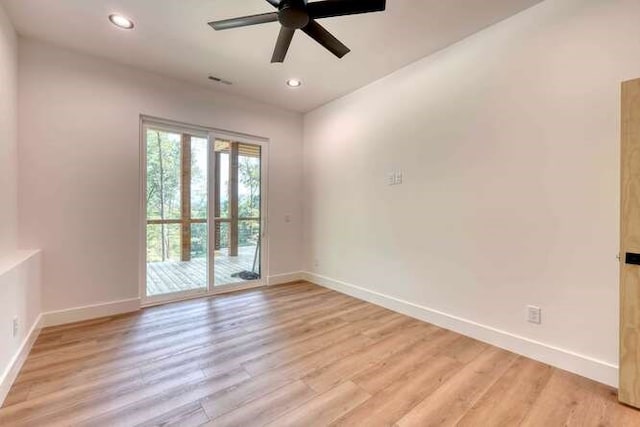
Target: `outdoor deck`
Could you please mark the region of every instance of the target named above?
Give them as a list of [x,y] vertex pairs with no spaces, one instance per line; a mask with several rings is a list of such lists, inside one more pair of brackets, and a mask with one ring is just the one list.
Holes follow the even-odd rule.
[[[158,295],[206,287],[206,259],[199,258],[186,262],[171,261],[165,262],[153,262],[147,264],[147,296]],[[254,258],[255,246],[247,246],[238,248],[238,256],[229,258],[227,249],[216,251],[214,271],[215,279],[213,284],[218,285],[240,282],[244,280],[230,275],[244,270],[251,271]]]

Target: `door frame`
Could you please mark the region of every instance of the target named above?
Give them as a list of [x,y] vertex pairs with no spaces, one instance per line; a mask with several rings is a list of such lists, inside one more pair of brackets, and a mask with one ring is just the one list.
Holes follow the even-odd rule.
[[[229,292],[266,286],[268,282],[268,221],[267,217],[268,199],[268,165],[269,139],[262,137],[231,131],[189,124],[145,115],[141,115],[139,129],[139,150],[140,166],[139,175],[140,179],[139,194],[140,207],[139,216],[139,251],[138,270],[139,294],[142,307],[195,298],[211,296]],[[208,208],[207,221],[208,231],[207,288],[183,291],[164,295],[147,296],[146,235],[147,216],[146,207],[146,131],[150,128],[172,132],[182,132],[201,138],[207,138],[208,142],[207,158],[208,168],[207,184],[208,190]],[[214,225],[213,193],[215,182],[215,165],[213,153],[216,138],[261,146],[260,219],[260,279],[215,286],[214,281],[214,274],[215,264],[213,252],[215,238],[213,223]]]

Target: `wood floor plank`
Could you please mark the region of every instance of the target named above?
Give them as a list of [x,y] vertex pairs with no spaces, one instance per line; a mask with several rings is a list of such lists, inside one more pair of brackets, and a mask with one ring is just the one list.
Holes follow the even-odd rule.
[[280,350],[271,352],[251,359],[243,363],[243,367],[249,372],[255,374],[263,372],[304,356],[320,350],[324,348],[329,348],[335,344],[360,334],[362,330],[373,326],[385,322],[385,315],[374,319],[368,318],[357,320],[321,334],[314,335],[308,339],[298,342],[292,342],[288,345]]
[[250,401],[234,410],[216,418],[207,424],[207,426],[225,427],[244,426],[248,426],[258,424],[265,424],[272,421],[287,412],[296,408],[309,400],[317,394],[302,381],[295,381],[280,388],[257,399]]
[[[359,351],[373,344],[373,340],[363,335],[359,334],[327,346],[315,352],[296,357],[289,362],[268,370],[270,372],[276,372],[285,377],[297,379],[345,357],[352,353]],[[247,369],[251,375],[255,376],[263,374],[262,369],[253,368]]]
[[591,388],[585,379],[580,378],[561,371],[555,371],[539,397],[536,401],[532,409],[527,415],[523,423],[524,426],[546,425],[551,421],[561,423],[567,426],[569,419],[573,417],[573,412],[579,409],[578,405],[580,401],[589,400],[588,397]]
[[638,425],[637,410],[621,405],[617,401],[617,394],[615,389],[572,374],[565,371],[554,370],[552,376],[526,417],[522,425],[529,427],[544,425],[562,424],[568,426],[602,427],[609,426],[627,426]]
[[[495,347],[490,347],[459,371],[433,393],[403,416],[396,424],[401,427],[410,426],[455,426],[461,418],[498,378],[500,378],[516,359],[517,355]],[[450,355],[450,351],[446,351],[442,353]]]
[[476,426],[481,423],[486,426],[520,425],[549,380],[553,371],[550,366],[519,356],[516,360],[502,376],[463,417],[457,425],[464,426]]
[[[190,427],[195,427],[203,425],[207,423],[209,419],[200,404],[196,401],[185,405],[170,412],[159,415],[138,425],[138,427],[144,427],[163,426],[167,427],[171,426]],[[132,425],[127,423],[126,419],[122,422],[126,425]]]
[[142,388],[134,393],[117,396],[97,404],[93,404],[85,410],[75,410],[46,417],[48,422],[54,418],[57,425],[68,425],[92,427],[102,426],[107,427],[119,425],[126,426],[137,425],[163,414],[169,415],[183,406],[203,398],[220,390],[246,379],[248,375],[239,369],[213,378],[200,378],[186,379],[170,384],[163,382]]
[[311,336],[304,340],[294,342],[287,346],[270,352],[257,352],[250,355],[250,360],[242,361],[242,365],[246,370],[254,375],[261,372],[266,372],[270,369],[277,367],[304,356],[356,336],[358,332],[348,325],[344,325],[324,333]]
[[466,364],[477,357],[481,353],[491,345],[463,336],[460,336],[456,341],[452,343],[439,354],[450,357],[462,363]]
[[139,399],[132,403],[104,413],[100,416],[87,418],[81,424],[73,420],[74,425],[90,427],[103,427],[135,425],[141,424],[159,416],[169,418],[186,406],[199,401],[218,392],[247,380],[249,376],[241,370],[237,370],[183,386],[167,387],[161,392],[143,399]]
[[299,425],[374,425],[425,426],[431,425],[534,426],[640,426],[640,412],[617,403],[614,389],[417,320],[306,282],[300,282],[157,306],[136,312],[43,329],[0,411],[0,426],[170,426],[222,425],[226,426]]
[[210,419],[214,419],[242,406],[247,403],[259,397],[270,393],[288,384],[295,382],[290,378],[276,374],[266,374],[261,376],[247,379],[230,387],[223,389],[216,393],[206,397],[201,403],[203,408]]
[[346,414],[334,424],[343,426],[366,425],[370,427],[392,425],[424,398],[430,394],[463,366],[453,359],[443,356],[435,356],[421,363],[415,371],[410,372],[373,396],[364,403]]
[[91,378],[81,375],[70,376],[61,381],[60,380],[39,382],[35,383],[31,386],[28,398],[31,402],[39,398],[46,398],[54,395],[58,398],[71,399],[76,395],[86,395],[90,393],[99,393],[102,391],[110,391],[119,389],[122,387],[129,387],[141,384],[143,379],[140,370],[135,367],[104,376]]
[[68,385],[64,387],[51,389],[40,395],[28,399],[20,403],[9,406],[0,412],[0,425],[10,421],[14,423],[25,421],[38,416],[44,417],[48,414],[58,411],[64,411],[85,405],[91,405],[91,402],[137,390],[144,386],[137,370],[133,373],[127,372],[124,381],[117,377],[115,381],[107,380],[100,382],[87,381],[80,385]]
[[377,342],[358,352],[352,354],[320,369],[302,378],[311,388],[318,392],[322,392],[327,391],[346,379],[348,379],[370,366],[374,365],[398,352],[399,352],[410,346],[415,342],[423,339],[433,330],[426,325],[417,325],[412,328],[405,329],[402,324],[397,324],[394,329],[390,329],[390,335],[378,340]]
[[[97,417],[109,411],[117,409],[138,401],[161,393],[167,389],[177,387],[186,387],[203,381],[203,376],[201,372],[190,376],[179,376],[165,379],[160,382],[148,385],[140,381],[117,388],[102,389],[91,393],[84,393],[69,400],[65,395],[54,392],[33,401],[28,400],[22,404],[9,407],[6,411],[0,411],[0,426],[5,422],[17,423],[16,425],[50,425],[69,423],[73,420],[77,422],[94,417]],[[64,392],[70,393],[76,389],[65,389]]]
[[338,386],[312,399],[293,410],[286,413],[280,417],[266,425],[272,427],[303,426],[325,426],[330,424],[352,409],[358,406],[370,398],[369,394],[351,382],[344,382]]
[[415,343],[404,350],[397,353],[379,363],[369,367],[359,373],[351,380],[366,391],[373,395],[384,389],[393,383],[415,371],[418,366],[440,352],[452,342],[459,338],[459,335],[445,330],[439,329],[428,337]]
[[31,385],[21,385],[19,384],[11,388],[4,401],[2,407],[6,407],[20,403],[25,401],[28,397],[32,387]]
[[201,368],[208,373],[212,372],[216,373],[237,368],[244,362],[280,349],[287,344],[293,344],[310,339],[320,334],[330,334],[333,329],[341,329],[340,319],[336,321],[329,321],[324,324],[324,329],[300,327],[296,325],[283,331],[277,331],[277,326],[272,329],[273,334],[254,334],[244,333],[237,339],[228,340],[201,347],[152,361],[141,369],[145,378],[159,373],[161,374],[168,369],[190,369],[195,366]]

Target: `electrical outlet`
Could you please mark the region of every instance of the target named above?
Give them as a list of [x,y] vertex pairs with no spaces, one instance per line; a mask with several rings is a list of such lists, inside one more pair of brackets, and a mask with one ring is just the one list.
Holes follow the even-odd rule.
[[13,318],[12,329],[14,338],[18,336],[19,328],[19,320],[17,316]]
[[541,324],[541,308],[536,306],[531,305],[527,305],[527,321],[531,323],[537,324]]

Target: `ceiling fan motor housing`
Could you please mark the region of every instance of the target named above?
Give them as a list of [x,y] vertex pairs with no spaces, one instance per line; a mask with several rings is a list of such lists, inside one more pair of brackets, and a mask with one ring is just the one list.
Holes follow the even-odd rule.
[[305,6],[305,0],[283,0],[279,6],[278,19],[282,26],[293,29],[300,29],[305,27],[309,22],[310,18]]

